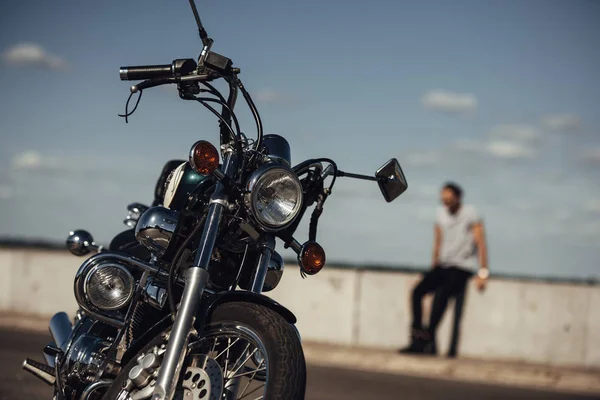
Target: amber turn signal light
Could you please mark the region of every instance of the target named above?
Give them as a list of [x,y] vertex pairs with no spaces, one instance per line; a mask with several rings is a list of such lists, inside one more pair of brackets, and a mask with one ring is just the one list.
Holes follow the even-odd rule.
[[326,259],[325,252],[323,248],[317,243],[313,241],[309,241],[302,245],[301,251],[298,255],[298,261],[302,271],[309,275],[313,275],[319,272],[324,267]]
[[195,171],[202,175],[209,175],[219,167],[219,154],[216,148],[212,144],[207,141],[202,140],[195,143],[190,150],[189,160],[190,164]]

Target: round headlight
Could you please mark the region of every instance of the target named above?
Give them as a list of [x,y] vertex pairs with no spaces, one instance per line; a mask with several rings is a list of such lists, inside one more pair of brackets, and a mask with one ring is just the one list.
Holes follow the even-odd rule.
[[297,216],[301,209],[303,196],[301,183],[293,171],[281,165],[273,164],[268,164],[258,169],[251,177],[248,186],[248,193],[246,196],[246,203],[257,222],[266,230],[273,230],[282,229],[288,226]]
[[119,265],[107,265],[105,264],[91,269],[86,278],[84,288],[86,296],[92,305],[101,310],[114,310],[122,308],[130,302],[133,296],[134,290],[134,278],[128,270]]

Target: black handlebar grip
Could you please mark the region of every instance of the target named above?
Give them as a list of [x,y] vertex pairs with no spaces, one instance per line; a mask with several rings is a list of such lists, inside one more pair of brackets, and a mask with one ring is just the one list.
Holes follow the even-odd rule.
[[159,78],[165,78],[172,77],[174,73],[172,64],[165,65],[137,66],[129,66],[120,68],[120,80],[143,80]]

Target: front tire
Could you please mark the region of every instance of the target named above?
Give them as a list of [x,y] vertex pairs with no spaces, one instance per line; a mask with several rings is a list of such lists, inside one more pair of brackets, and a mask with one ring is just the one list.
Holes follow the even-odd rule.
[[[306,369],[304,356],[299,338],[293,326],[277,313],[261,305],[243,302],[231,302],[219,305],[213,312],[211,321],[205,328],[203,336],[188,346],[189,351],[182,370],[175,398],[182,397],[182,385],[187,368],[198,364],[198,357],[203,358],[210,354],[218,353],[217,361],[223,372],[220,378],[228,376],[241,376],[238,380],[261,376],[262,386],[257,386],[263,394],[263,399],[301,400],[305,398]],[[128,373],[137,363],[138,357],[156,346],[160,346],[164,341],[161,334],[136,355],[117,377],[102,400],[111,400],[117,398],[127,380]],[[238,384],[220,398],[227,399],[257,398],[261,392],[256,392],[249,397],[241,391],[248,390],[249,384]],[[232,372],[232,361],[223,360],[226,351],[229,359],[229,349],[233,353],[239,354],[242,361],[235,361],[234,367],[238,372]],[[252,348],[258,349],[252,354],[263,355],[257,358],[247,357],[247,362],[254,363],[254,368],[242,363]],[[226,378],[217,385],[228,387],[228,382]],[[259,375],[251,369],[263,370]],[[239,343],[231,342],[236,336]]]

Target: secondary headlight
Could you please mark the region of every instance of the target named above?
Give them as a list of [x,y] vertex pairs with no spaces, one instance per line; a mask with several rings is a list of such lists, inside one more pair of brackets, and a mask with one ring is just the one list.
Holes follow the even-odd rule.
[[123,307],[129,303],[133,296],[134,290],[134,279],[130,272],[122,266],[114,264],[104,264],[91,269],[85,279],[84,289],[86,297],[93,306],[101,310],[115,310]]
[[277,164],[266,164],[255,172],[249,179],[245,201],[247,207],[253,216],[263,229],[268,230],[276,230],[283,229],[292,223],[299,213],[301,209],[303,196],[301,183],[293,171],[283,165]]

